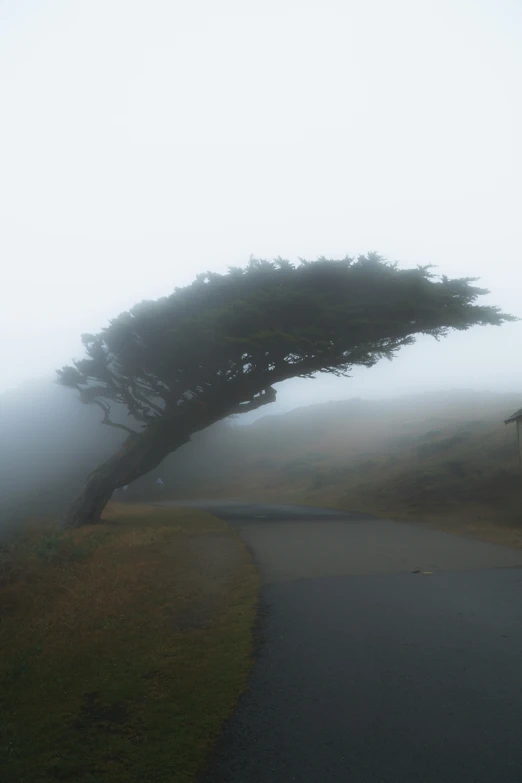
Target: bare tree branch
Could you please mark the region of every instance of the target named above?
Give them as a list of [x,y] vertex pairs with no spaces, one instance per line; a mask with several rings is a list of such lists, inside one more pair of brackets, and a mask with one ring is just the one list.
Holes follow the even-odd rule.
[[110,410],[110,406],[106,406],[100,401],[95,399],[92,402],[102,409],[104,413],[104,417],[102,423],[125,431],[130,434],[139,435],[139,432],[122,424],[117,423],[112,421],[109,417]]

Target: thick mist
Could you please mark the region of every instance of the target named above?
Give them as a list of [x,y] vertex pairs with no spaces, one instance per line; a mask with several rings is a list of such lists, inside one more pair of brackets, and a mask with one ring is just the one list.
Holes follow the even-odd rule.
[[[522,110],[518,96],[522,70],[522,8],[515,1],[422,4],[412,0],[353,2],[266,2],[258,7],[231,0],[180,5],[158,0],[149,14],[139,2],[73,3],[51,0],[43,6],[22,0],[0,4],[0,96],[4,110],[0,136],[4,153],[0,194],[0,249],[3,267],[0,331],[3,336],[0,394],[0,487],[2,508],[61,505],[74,494],[91,468],[121,443],[121,433],[100,425],[101,411],[82,406],[73,394],[51,383],[54,370],[82,356],[81,333],[95,333],[137,302],[159,298],[193,281],[197,273],[244,265],[250,257],[296,259],[353,255],[374,250],[406,267],[429,263],[450,277],[477,277],[491,292],[483,301],[520,316],[522,224],[520,220]],[[522,370],[512,349],[522,338],[522,323],[509,323],[498,329],[472,329],[437,342],[426,337],[371,369],[355,368],[351,379],[296,379],[281,385],[271,415],[316,404],[362,397],[378,410],[400,396],[450,390],[515,394],[522,388]],[[267,414],[262,410],[198,436],[175,457],[176,474],[202,484],[228,464],[217,456],[257,450],[252,423]],[[300,434],[287,432],[284,426],[279,437],[298,448]]]
[[89,473],[100,460],[109,457],[122,442],[124,433],[101,425],[101,412],[97,409],[80,403],[78,396],[48,379],[26,384],[15,390],[0,395],[0,528],[26,516],[57,516],[81,488]]
[[[0,251],[3,265],[2,352],[1,391],[42,376],[82,355],[81,333],[99,331],[110,319],[143,299],[155,299],[191,282],[198,273],[246,263],[249,257],[342,257],[374,250],[406,266],[432,263],[449,276],[476,276],[492,291],[490,301],[515,314],[520,313],[522,226],[520,216],[522,111],[518,95],[522,72],[521,5],[513,0],[426,3],[382,0],[268,1],[258,6],[231,0],[185,4],[157,0],[148,14],[138,2],[38,3],[8,0],[0,7],[0,71],[2,182],[0,189]],[[500,330],[474,330],[439,343],[421,340],[389,366],[355,374],[351,387],[335,381],[295,382],[280,389],[281,410],[334,398],[391,396],[414,391],[460,387],[511,391],[522,386],[522,370],[513,359],[511,345],[522,338],[522,324],[508,324]]]
[[[453,452],[461,438],[493,461],[489,469],[504,468],[519,482],[516,433],[503,422],[520,404],[520,395],[454,389],[379,400],[355,398],[303,407],[279,415],[266,409],[263,416],[249,425],[240,426],[241,416],[222,422],[193,437],[191,442],[172,455],[152,474],[137,481],[128,490],[128,499],[148,499],[160,496],[153,479],[159,475],[166,485],[161,496],[182,499],[215,496],[253,498],[271,487],[279,494],[296,482],[295,490],[304,500],[327,464],[334,467],[335,482],[342,486],[352,467],[383,456],[399,464],[408,449],[428,441],[448,440],[447,462],[458,461],[464,457]],[[406,466],[406,474],[417,466],[413,463]],[[495,448],[499,459],[495,465]]]
[[[336,499],[355,491],[353,483],[354,470],[360,470],[359,485],[372,480],[372,471],[381,464],[383,481],[389,479],[386,471],[395,466],[400,473],[392,481],[406,483],[422,467],[423,472],[440,474],[441,492],[448,493],[451,482],[442,470],[470,472],[485,486],[489,480],[496,484],[498,493],[503,480],[508,482],[494,508],[500,513],[509,493],[516,492],[520,482],[515,430],[502,422],[520,406],[519,393],[479,392],[467,389],[451,389],[376,399],[358,397],[301,407],[279,414],[275,404],[265,409],[259,418],[251,423],[241,416],[232,417],[192,436],[192,441],[167,458],[159,467],[132,484],[125,493],[118,491],[115,496],[120,500],[183,499],[202,497],[252,497],[290,492],[292,499],[323,502],[325,487],[330,487]],[[102,424],[98,408],[81,404],[76,394],[46,379],[0,395],[0,526],[5,529],[28,516],[58,517],[80,491],[90,471],[119,448],[127,434]],[[158,476],[165,483],[161,489],[156,483]]]

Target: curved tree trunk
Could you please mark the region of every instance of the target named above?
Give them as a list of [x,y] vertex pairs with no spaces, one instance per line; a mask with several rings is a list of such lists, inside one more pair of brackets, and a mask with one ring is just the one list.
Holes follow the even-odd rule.
[[115,490],[130,483],[157,467],[168,455],[190,441],[191,434],[202,430],[229,415],[254,410],[275,400],[277,392],[269,386],[264,386],[259,390],[250,390],[248,394],[250,401],[246,404],[241,404],[240,394],[230,400],[230,393],[216,399],[212,406],[200,403],[193,406],[182,418],[178,415],[166,416],[149,425],[143,433],[131,433],[118,452],[95,469],[88,478],[83,491],[70,507],[63,520],[64,527],[75,527],[99,522],[104,508]]
[[99,522],[104,508],[115,490],[130,483],[159,465],[167,455],[189,441],[190,436],[178,434],[175,438],[169,437],[168,431],[161,432],[157,430],[129,436],[119,451],[99,466],[90,474],[83,490],[70,507],[63,520],[64,527],[75,527]]

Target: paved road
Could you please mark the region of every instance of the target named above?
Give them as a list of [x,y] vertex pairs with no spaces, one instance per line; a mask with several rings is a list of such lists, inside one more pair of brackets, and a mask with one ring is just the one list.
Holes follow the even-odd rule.
[[226,728],[206,783],[458,783],[521,783],[522,773],[522,552],[412,526],[355,515],[298,507],[206,501],[197,504],[235,525],[259,564],[262,580],[259,644],[249,688]]

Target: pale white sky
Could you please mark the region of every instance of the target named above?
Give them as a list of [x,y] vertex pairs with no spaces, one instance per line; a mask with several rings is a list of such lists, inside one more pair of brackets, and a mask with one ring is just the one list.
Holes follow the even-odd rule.
[[[189,283],[198,272],[246,263],[249,256],[336,257],[374,250],[405,265],[434,262],[448,275],[478,275],[492,292],[490,301],[522,316],[522,100],[522,5],[516,0],[226,0],[192,3],[169,0],[0,0],[0,253],[2,268],[0,323],[2,363],[1,391],[29,378],[44,376],[81,354],[80,333],[99,330],[109,318],[142,299],[168,294],[174,286]],[[294,381],[279,392],[282,406],[357,395],[379,397],[411,390],[462,387],[522,391],[522,367],[518,360],[522,323],[454,335],[441,343],[422,340],[393,363],[358,371],[351,381]]]

